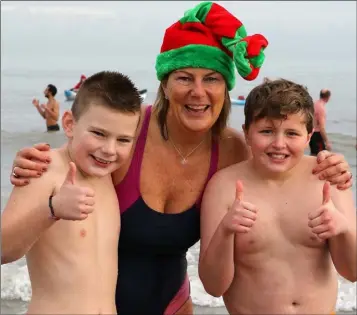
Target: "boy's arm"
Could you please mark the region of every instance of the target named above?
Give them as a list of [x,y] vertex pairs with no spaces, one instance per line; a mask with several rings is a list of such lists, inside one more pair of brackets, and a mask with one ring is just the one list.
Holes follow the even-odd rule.
[[348,228],[346,232],[330,238],[328,240],[329,247],[332,259],[335,266],[340,275],[352,282],[357,282],[357,259],[356,224],[356,208],[354,204],[353,195],[351,189],[341,191],[332,186],[331,187],[331,199],[337,210],[341,212],[345,217],[347,222]]
[[53,193],[54,185],[48,173],[40,178],[32,180],[30,184],[25,187],[14,187],[7,203],[1,217],[1,231],[2,235],[1,242],[1,264],[12,262],[24,256],[45,230],[52,226],[56,221],[50,217],[50,210],[48,204],[48,198]]
[[202,202],[201,211],[201,237],[199,267],[199,275],[205,289],[210,295],[218,297],[223,295],[229,287],[233,279],[234,273],[234,233],[226,233],[223,228],[221,221],[227,213],[230,206],[227,201],[227,188],[221,175],[219,171],[209,182],[205,190]]

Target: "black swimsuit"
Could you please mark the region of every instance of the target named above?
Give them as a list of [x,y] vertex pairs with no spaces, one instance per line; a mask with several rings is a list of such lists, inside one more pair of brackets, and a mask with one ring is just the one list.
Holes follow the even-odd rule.
[[[190,295],[189,290],[189,283],[187,275],[187,263],[186,256],[187,250],[200,239],[200,200],[187,210],[177,214],[166,214],[158,212],[150,208],[141,197],[139,186],[141,165],[151,113],[151,107],[148,107],[129,170],[121,183],[116,188],[121,214],[121,229],[118,249],[119,265],[119,274],[117,283],[116,300],[118,314],[151,314],[155,315],[164,314],[168,315],[173,314],[186,302]],[[218,156],[218,145],[212,141],[211,163],[207,182],[217,170]]]

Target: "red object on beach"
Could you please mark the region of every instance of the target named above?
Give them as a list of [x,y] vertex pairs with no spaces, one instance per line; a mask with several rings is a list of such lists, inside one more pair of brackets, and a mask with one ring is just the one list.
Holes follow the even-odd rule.
[[239,95],[238,98],[238,100],[245,100],[245,97],[243,95]]

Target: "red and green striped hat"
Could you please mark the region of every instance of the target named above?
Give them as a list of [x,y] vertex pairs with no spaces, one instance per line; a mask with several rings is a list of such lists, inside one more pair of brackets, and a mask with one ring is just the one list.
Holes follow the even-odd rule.
[[166,29],[160,53],[157,57],[156,62],[156,66],[157,78],[161,81],[166,75],[175,70],[187,67],[207,68],[221,73],[225,78],[229,90],[232,90],[235,84],[235,65],[239,73],[245,80],[254,80],[257,76],[265,58],[264,53],[264,49],[268,46],[268,42],[265,37],[259,34],[248,36],[244,26],[241,22],[225,9],[216,3],[208,2],[199,3],[196,7],[185,12],[184,17]]

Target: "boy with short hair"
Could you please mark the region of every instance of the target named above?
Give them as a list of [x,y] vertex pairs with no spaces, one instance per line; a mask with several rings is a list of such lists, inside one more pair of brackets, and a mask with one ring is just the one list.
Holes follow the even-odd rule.
[[351,189],[341,191],[311,175],[316,162],[315,157],[303,155],[312,135],[314,107],[312,98],[303,86],[282,79],[263,83],[251,91],[245,103],[245,123],[242,127],[253,156],[250,160],[231,166],[216,173],[205,190],[201,211],[201,247],[199,269],[200,277],[207,292],[215,296],[222,296],[230,314],[332,314],[335,310],[338,284],[336,271],[351,282],[356,282],[356,212]]
[[[26,255],[32,289],[32,299],[27,313],[38,314],[116,314],[115,297],[117,274],[117,250],[120,227],[120,215],[117,197],[112,182],[111,173],[125,162],[130,154],[139,120],[141,103],[141,99],[137,89],[128,77],[118,72],[100,72],[88,78],[83,84],[75,99],[71,110],[64,113],[62,120],[63,128],[69,141],[62,147],[51,151],[51,163],[46,173],[25,187],[14,187],[2,216],[2,263],[13,261]],[[72,200],[70,208],[62,209],[61,204],[65,200]],[[31,237],[23,236],[24,229],[31,229]]]

